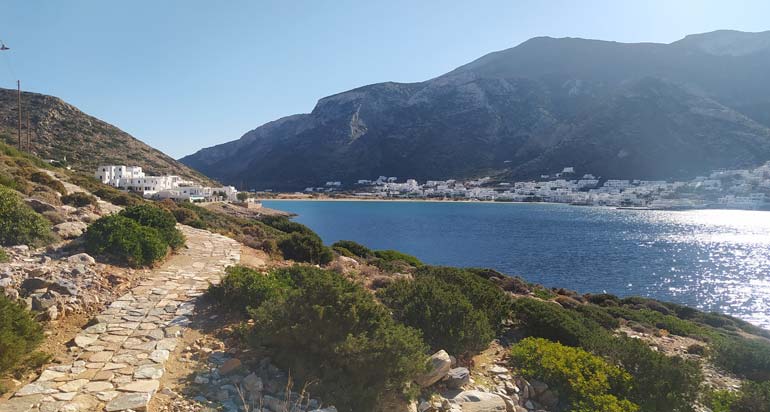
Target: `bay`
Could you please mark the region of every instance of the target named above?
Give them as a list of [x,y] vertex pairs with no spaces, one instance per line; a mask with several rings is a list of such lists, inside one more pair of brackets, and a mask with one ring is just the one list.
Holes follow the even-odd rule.
[[601,207],[577,207],[569,205],[471,202],[369,201],[265,201],[264,206],[298,214],[295,220],[308,226],[318,233],[327,244],[343,239],[353,240],[375,249],[395,249],[414,255],[428,264],[491,268],[551,287],[564,287],[584,293],[610,293],[622,296],[645,296],[735,316],[770,329],[770,212],[722,210],[676,211],[621,210]]

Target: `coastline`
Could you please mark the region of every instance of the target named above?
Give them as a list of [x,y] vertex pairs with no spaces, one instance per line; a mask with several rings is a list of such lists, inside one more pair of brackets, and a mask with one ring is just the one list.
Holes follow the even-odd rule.
[[769,212],[770,210],[762,209],[722,208],[711,208],[707,207],[697,208],[672,208],[668,209],[660,208],[638,207],[611,206],[605,205],[580,205],[565,203],[535,201],[531,202],[501,201],[497,201],[473,199],[423,199],[417,198],[413,199],[405,198],[370,198],[348,197],[289,197],[285,198],[259,198],[258,200],[262,202],[266,201],[287,202],[309,201],[320,202],[408,202],[431,203],[444,203],[491,204],[524,205],[532,204],[541,205],[553,205],[577,207],[600,208],[606,208],[619,210],[638,211],[656,211],[675,212],[698,211],[736,211],[759,212]]

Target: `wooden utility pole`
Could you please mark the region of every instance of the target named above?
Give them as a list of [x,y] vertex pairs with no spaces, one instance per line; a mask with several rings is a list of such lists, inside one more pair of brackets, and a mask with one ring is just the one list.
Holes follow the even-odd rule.
[[22,126],[22,118],[21,97],[20,80],[17,80],[17,86],[18,92],[17,96],[18,108],[18,140],[19,150],[22,150],[22,134],[21,130]]
[[32,152],[31,145],[31,127],[30,116],[28,112],[27,114],[27,151],[31,153]]

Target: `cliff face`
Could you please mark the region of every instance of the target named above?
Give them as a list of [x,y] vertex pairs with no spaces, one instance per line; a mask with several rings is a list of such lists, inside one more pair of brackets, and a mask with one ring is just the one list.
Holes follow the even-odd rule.
[[385,83],[370,85],[321,99],[311,113],[287,117],[252,130],[238,140],[202,150],[180,161],[224,182],[256,188],[296,189],[330,180],[351,181],[383,175],[429,179],[460,178],[491,174],[523,179],[575,165],[578,173],[594,173],[610,178],[662,178],[689,177],[715,168],[751,166],[770,159],[770,87],[765,74],[770,72],[770,33],[746,33],[722,31],[692,36],[671,44],[626,44],[596,40],[536,38],[510,49],[490,54],[435,79],[413,84]]
[[[30,115],[33,144],[33,151],[42,158],[50,158],[61,160],[65,157],[73,168],[90,173],[100,164],[127,164],[140,165],[149,173],[174,174],[204,182],[211,182],[208,178],[144,143],[114,126],[86,114],[58,98],[40,94],[23,92],[22,97],[24,111]],[[17,129],[18,115],[16,90],[0,89],[0,135],[7,143],[15,146],[17,142]],[[24,121],[24,133],[26,133],[26,115]]]

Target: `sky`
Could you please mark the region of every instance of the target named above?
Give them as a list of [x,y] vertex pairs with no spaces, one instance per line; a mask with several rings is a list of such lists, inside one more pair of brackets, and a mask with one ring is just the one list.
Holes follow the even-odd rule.
[[639,1],[601,0],[479,0],[385,0],[381,1],[315,0],[249,1],[153,0],[111,1],[95,0],[0,0],[0,38],[11,50],[0,54],[0,87],[15,88],[19,78],[25,90],[58,96],[88,113],[114,125],[175,158],[236,138],[264,123],[291,114],[310,112],[321,97],[369,84],[386,81],[413,82],[431,79],[493,51],[509,48],[535,36],[590,38],[626,42],[673,42],[689,34],[725,29],[749,31],[770,31],[770,1],[650,0]]

